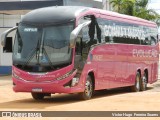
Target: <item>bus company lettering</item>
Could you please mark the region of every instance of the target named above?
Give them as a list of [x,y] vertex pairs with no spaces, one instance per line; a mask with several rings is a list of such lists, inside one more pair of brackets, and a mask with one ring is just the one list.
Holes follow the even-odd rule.
[[145,40],[145,37],[148,36],[143,29],[143,27],[126,26],[123,26],[112,24],[114,25],[106,25],[102,26],[102,25],[100,26],[104,35],[106,36],[117,37],[123,37],[137,39],[137,38],[141,40]]
[[26,28],[25,27],[24,32],[37,32],[39,30],[36,28]]
[[136,49],[133,49],[132,52],[133,57],[157,57],[158,53],[158,51],[154,49],[150,50],[146,50],[138,49],[140,50]]
[[103,59],[103,55],[94,55],[93,57],[93,61],[102,61]]
[[38,75],[34,77],[38,79],[41,78],[55,78],[61,75],[59,73],[55,75]]

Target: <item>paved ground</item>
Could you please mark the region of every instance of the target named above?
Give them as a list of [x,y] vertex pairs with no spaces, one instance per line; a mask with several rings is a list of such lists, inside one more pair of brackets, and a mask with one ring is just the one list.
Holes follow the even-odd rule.
[[[86,101],[82,101],[78,99],[76,94],[57,94],[50,96],[52,97],[47,98],[42,101],[37,101],[33,100],[30,94],[31,93],[17,93],[13,92],[12,87],[12,83],[11,76],[1,76],[0,79],[0,111],[160,111],[160,80],[159,80],[155,83],[151,85],[149,85],[147,91],[135,93],[131,92],[127,89],[120,89],[101,91],[96,92],[94,96],[91,100]],[[99,118],[95,117],[79,118],[55,117],[54,120],[59,120],[63,119],[67,120],[74,119],[80,120],[85,119],[90,120],[105,119],[110,120],[112,119],[117,120],[121,120],[122,118],[109,117],[107,118],[103,117]],[[135,118],[131,117],[133,118],[129,118],[129,120],[147,120],[159,120],[160,118],[152,117],[153,118],[146,117],[148,118]],[[33,118],[39,120],[43,119],[48,120],[50,119],[53,120],[53,118]],[[3,120],[13,120],[13,118],[3,118]],[[123,118],[123,120],[128,120],[128,118]],[[21,120],[22,118],[17,118],[15,119]],[[23,119],[24,120],[28,119],[27,118],[23,118]],[[160,74],[159,77],[160,79]]]
[[[160,80],[155,83],[151,85],[149,85],[148,90],[144,92],[140,92],[136,93],[128,91],[127,89],[123,89],[109,90],[96,92],[93,98],[93,99],[86,101],[81,101],[78,99],[76,94],[68,94],[70,95],[62,94],[56,94],[52,96],[50,97],[52,98],[47,98],[42,101],[37,101],[33,100],[30,94],[31,93],[14,93],[12,89],[12,85],[11,76],[1,76],[0,79],[0,111],[6,111],[10,110],[15,111],[13,110],[24,111],[45,111],[43,110],[50,111],[150,111],[160,111]],[[54,120],[66,119],[64,120],[76,119],[74,118],[64,118],[66,117],[60,118],[54,118]],[[118,120],[121,118],[108,118],[106,120],[111,119]],[[146,118],[150,120],[150,119],[155,120],[159,118]],[[96,118],[86,118],[89,119],[98,119]],[[129,119],[133,119],[137,120],[137,118],[131,118]],[[127,118],[123,118],[124,120],[128,120]],[[78,119],[85,119],[83,118],[75,118]],[[41,120],[38,117],[37,120]],[[106,119],[106,118],[100,118],[101,119]],[[138,118],[141,119],[146,119],[144,118]],[[11,119],[12,120],[11,118],[7,118],[7,119]],[[49,119],[53,119],[51,118],[46,118]],[[20,119],[22,118],[17,118]]]

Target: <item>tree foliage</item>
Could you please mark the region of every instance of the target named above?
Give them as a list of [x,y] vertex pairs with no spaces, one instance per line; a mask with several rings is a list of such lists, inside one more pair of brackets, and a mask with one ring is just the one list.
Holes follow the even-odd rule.
[[110,3],[111,4],[112,4],[114,11],[118,12],[119,13],[130,15],[132,15],[133,11],[133,5],[135,0],[111,0]]
[[147,7],[149,0],[111,0],[110,3],[112,4],[114,11],[118,12],[122,14],[125,14],[138,17],[148,20],[155,21],[159,23],[160,25],[160,16],[156,11],[152,9],[148,9]]

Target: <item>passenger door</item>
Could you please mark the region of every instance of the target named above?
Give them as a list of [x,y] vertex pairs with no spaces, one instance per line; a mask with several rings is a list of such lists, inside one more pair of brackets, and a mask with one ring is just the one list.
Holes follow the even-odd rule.
[[97,72],[97,76],[99,89],[107,89],[115,87],[116,84],[114,83],[115,81],[115,45],[113,44],[103,44],[99,46],[94,49],[94,53],[93,60],[97,62],[98,69]]
[[128,61],[128,54],[129,56],[128,45],[126,44],[115,44],[116,51],[116,55],[114,56],[116,56],[115,65],[115,74],[116,72],[115,77],[116,75],[115,83],[117,84],[116,87],[120,87],[127,86],[128,83],[130,83],[130,81],[128,81],[129,76],[128,73],[129,75],[128,69],[132,69],[128,67],[130,63]]

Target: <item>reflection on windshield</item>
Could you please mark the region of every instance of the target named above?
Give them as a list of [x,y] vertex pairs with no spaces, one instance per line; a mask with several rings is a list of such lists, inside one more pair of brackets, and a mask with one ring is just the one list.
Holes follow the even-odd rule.
[[21,24],[20,24],[17,31],[15,39],[14,49],[13,56],[13,64],[17,66],[30,67],[40,66],[41,67],[48,67],[53,68],[56,66],[58,66],[71,63],[71,50],[69,47],[70,34],[73,29],[73,25],[71,24],[60,25],[47,27],[37,27]]

